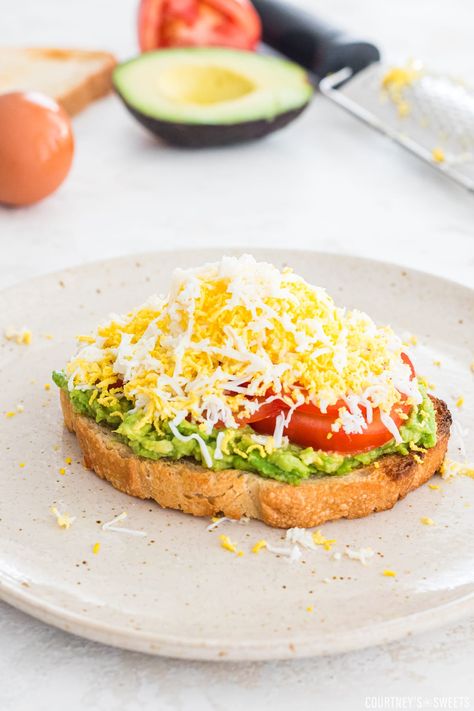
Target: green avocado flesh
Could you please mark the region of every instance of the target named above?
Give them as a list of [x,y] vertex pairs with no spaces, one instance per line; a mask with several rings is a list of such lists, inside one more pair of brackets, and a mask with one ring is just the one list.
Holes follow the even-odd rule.
[[249,139],[264,135],[288,123],[309,103],[313,90],[307,74],[301,67],[286,60],[245,51],[220,48],[181,48],[161,50],[144,54],[120,65],[114,71],[113,80],[116,91],[134,116],[151,131],[168,141],[188,145],[215,145]]
[[[394,453],[404,455],[412,453],[412,447],[432,448],[436,443],[436,422],[434,409],[431,399],[424,393],[423,402],[413,409],[409,418],[399,429],[404,442],[397,444],[394,439],[380,447],[358,454],[347,456],[342,454],[300,447],[291,443],[264,455],[263,448],[255,448],[254,431],[249,427],[226,431],[225,443],[222,459],[215,459],[217,433],[224,430],[215,430],[209,435],[204,434],[195,424],[185,420],[177,427],[182,436],[198,434],[205,442],[212,457],[212,469],[216,471],[227,469],[238,469],[255,472],[261,476],[292,484],[296,484],[312,476],[333,475],[343,475],[359,467],[366,466],[385,455]],[[66,376],[61,372],[53,372],[53,381],[67,392],[75,411],[111,428],[117,438],[130,447],[136,455],[155,460],[163,458],[174,460],[190,458],[205,466],[200,447],[196,439],[180,440],[173,435],[167,423],[162,424],[162,433],[158,432],[152,424],[143,422],[143,412],[131,412],[133,404],[125,398],[120,399],[120,415],[115,407],[113,413],[92,398],[93,390],[68,390]]]

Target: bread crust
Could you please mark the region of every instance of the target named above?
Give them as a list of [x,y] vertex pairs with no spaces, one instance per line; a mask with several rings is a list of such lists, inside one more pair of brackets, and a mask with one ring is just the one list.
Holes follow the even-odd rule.
[[430,479],[440,467],[446,453],[452,417],[443,400],[432,398],[435,406],[438,435],[437,445],[423,453],[417,453],[417,459],[411,455],[386,455],[378,460],[378,466],[369,465],[342,476],[313,477],[295,486],[264,478],[256,474],[239,470],[212,471],[190,461],[152,460],[136,456],[129,447],[117,440],[109,429],[74,411],[67,393],[61,390],[61,402],[65,423],[70,432],[75,432],[84,457],[85,466],[123,492],[142,499],[153,499],[164,508],[172,508],[197,516],[214,516],[220,514],[236,519],[244,516],[261,520],[268,525],[281,528],[300,527],[314,527],[334,519],[362,517],[374,512],[392,508],[397,501]]
[[[82,79],[71,78],[70,86],[61,93],[54,93],[46,92],[59,103],[70,116],[74,116],[95,100],[104,96],[112,90],[112,72],[117,63],[116,58],[110,52],[73,49],[51,48],[24,48],[20,49],[5,50],[9,52],[22,53],[33,65],[36,60],[46,60],[54,64],[63,63],[66,68],[70,61],[83,63],[89,69]],[[42,87],[37,87],[39,91]]]

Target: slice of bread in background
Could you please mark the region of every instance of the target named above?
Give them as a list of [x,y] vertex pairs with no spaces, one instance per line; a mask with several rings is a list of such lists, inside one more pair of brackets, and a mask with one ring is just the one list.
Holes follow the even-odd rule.
[[93,101],[107,94],[111,89],[111,75],[117,61],[111,53],[96,51],[44,48],[0,48],[0,93],[15,91],[38,91],[55,99],[72,117]]
[[438,440],[434,447],[416,455],[386,455],[371,465],[357,469],[345,475],[313,477],[296,486],[264,478],[256,474],[239,470],[211,471],[189,460],[172,461],[164,459],[156,461],[135,456],[129,447],[119,441],[108,427],[97,424],[94,420],[74,412],[67,394],[61,390],[61,402],[65,423],[69,430],[75,432],[84,457],[84,464],[120,491],[144,499],[153,499],[163,507],[175,509],[197,516],[214,516],[220,514],[236,519],[246,516],[264,521],[268,525],[281,528],[300,527],[312,527],[334,519],[362,517],[374,512],[392,508],[397,501],[427,481],[441,467],[446,451],[450,432],[451,416],[445,402],[432,398],[435,406]]

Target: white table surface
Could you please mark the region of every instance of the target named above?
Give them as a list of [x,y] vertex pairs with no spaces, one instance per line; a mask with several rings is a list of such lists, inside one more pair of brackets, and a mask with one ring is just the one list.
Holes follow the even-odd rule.
[[[290,128],[260,143],[220,150],[196,152],[178,151],[156,144],[131,119],[112,96],[75,118],[76,158],[69,180],[54,197],[24,211],[0,209],[0,286],[7,286],[35,275],[97,259],[147,250],[195,246],[291,246],[370,256],[436,273],[472,286],[474,282],[474,198],[318,96],[303,117]],[[398,697],[382,708],[402,708],[435,707],[462,708],[456,698],[469,696],[473,708],[474,620],[380,647],[330,658],[276,663],[228,664],[194,663],[149,657],[106,647],[69,636],[0,603],[0,710],[7,711],[77,710],[222,709],[347,709],[380,708],[380,697]],[[447,68],[470,79],[474,69],[472,45],[474,18],[471,0],[334,0],[318,0],[319,14],[378,42],[388,56],[400,59],[418,55],[439,69]],[[58,45],[111,49],[124,59],[135,51],[135,0],[0,0],[1,44]]]

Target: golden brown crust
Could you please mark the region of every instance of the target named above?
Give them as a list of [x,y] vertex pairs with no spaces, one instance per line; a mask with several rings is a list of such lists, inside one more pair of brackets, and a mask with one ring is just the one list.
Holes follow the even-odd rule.
[[70,116],[74,116],[92,102],[108,94],[112,88],[112,72],[117,63],[116,59],[112,54],[105,52],[92,52],[77,50],[49,50],[50,55],[52,53],[56,56],[60,53],[70,56],[77,56],[86,59],[98,59],[102,62],[100,69],[92,72],[79,83],[72,87],[65,93],[59,96],[55,97],[58,102]]
[[329,520],[362,517],[374,512],[392,508],[399,499],[428,480],[440,467],[445,455],[449,437],[451,418],[448,408],[443,401],[433,398],[436,411],[438,438],[436,446],[418,455],[422,461],[418,461],[411,455],[388,455],[378,460],[378,467],[371,465],[342,476],[313,477],[296,486],[282,483],[248,472],[236,470],[212,471],[187,461],[150,460],[136,456],[128,447],[116,440],[110,430],[73,411],[69,397],[61,390],[61,401],[65,423],[69,430],[76,433],[84,458],[85,465],[122,492],[144,499],[153,499],[163,507],[176,509],[198,516],[213,516],[221,513],[235,519],[245,516],[262,520],[268,525],[281,528],[317,526]]

